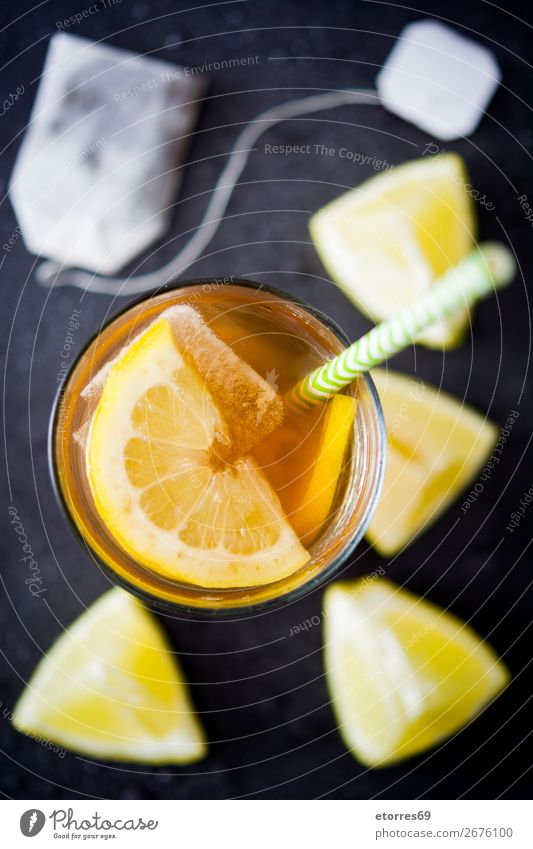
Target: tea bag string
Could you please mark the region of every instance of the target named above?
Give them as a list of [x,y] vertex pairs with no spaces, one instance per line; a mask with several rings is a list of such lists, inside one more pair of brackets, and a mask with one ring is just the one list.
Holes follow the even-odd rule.
[[219,228],[235,187],[259,138],[269,129],[285,120],[347,104],[368,105],[377,105],[380,101],[376,91],[369,89],[333,91],[292,100],[270,108],[257,116],[240,132],[231,150],[229,158],[218,179],[203,217],[194,234],[182,249],[167,263],[160,268],[148,273],[126,277],[110,277],[62,266],[52,260],[43,261],[36,271],[36,280],[45,287],[66,286],[71,285],[90,292],[118,296],[129,296],[152,291],[177,278],[199,258]]

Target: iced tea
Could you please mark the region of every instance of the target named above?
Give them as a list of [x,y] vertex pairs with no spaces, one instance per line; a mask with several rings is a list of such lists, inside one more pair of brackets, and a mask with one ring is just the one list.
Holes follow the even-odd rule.
[[[260,416],[245,397],[248,388],[273,409],[301,377],[340,351],[346,342],[328,319],[295,299],[246,282],[223,283],[215,280],[180,286],[135,304],[109,323],[79,357],[57,402],[51,445],[52,463],[60,497],[79,534],[113,579],[146,598],[184,608],[225,611],[273,601],[306,591],[337,568],[362,534],[376,499],[382,475],[384,436],[379,404],[369,378],[355,382],[336,405],[333,417],[328,405],[296,416],[285,411],[279,420]],[[185,366],[171,371],[175,395],[185,407],[178,409],[161,380],[141,393],[142,376],[129,380],[140,392],[131,413],[138,431],[125,441],[125,457],[115,478],[118,487],[123,464],[128,476],[128,484],[145,514],[133,523],[135,536],[146,514],[156,531],[145,555],[119,529],[126,526],[100,498],[88,458],[88,438],[96,430],[104,391],[118,404],[117,422],[133,389],[123,392],[127,367],[122,368],[120,388],[112,390],[113,363],[129,358],[144,373],[152,367],[146,365],[148,332],[176,307],[184,307],[174,333],[185,335],[185,316],[192,316],[201,329],[181,345]],[[205,552],[197,559],[182,557],[176,574],[158,551],[161,539],[178,532],[185,551]],[[231,568],[217,586],[216,569],[221,544],[232,552]],[[210,441],[209,460],[195,460],[203,446],[202,426],[223,434]],[[187,447],[178,467],[172,466],[173,438]],[[276,548],[280,522],[285,548]],[[155,426],[164,429],[146,448]],[[333,463],[336,469],[334,485],[326,467]],[[254,545],[262,547],[267,560],[255,552]],[[212,421],[221,410],[221,424]],[[232,379],[243,370],[241,383]],[[148,476],[159,476],[152,486]]]

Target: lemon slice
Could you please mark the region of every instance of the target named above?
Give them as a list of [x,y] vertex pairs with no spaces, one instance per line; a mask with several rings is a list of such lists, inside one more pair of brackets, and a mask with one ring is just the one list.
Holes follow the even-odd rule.
[[[388,317],[412,301],[471,250],[474,244],[476,225],[472,201],[465,187],[469,181],[463,160],[454,153],[413,161],[371,178],[318,211],[310,219],[310,231],[317,250],[332,280],[376,323]],[[435,324],[421,334],[418,341],[433,347],[453,347],[461,341],[469,321],[467,311],[460,311],[457,315]]]
[[470,627],[452,615],[387,581],[368,577],[351,583],[333,585],[326,591],[324,600],[326,677],[340,732],[347,746],[359,760],[370,766],[384,766],[422,752],[458,731],[478,714],[506,685],[510,678],[507,668],[487,643],[482,641]]
[[440,516],[449,505],[477,474],[489,456],[498,438],[498,428],[474,410],[441,391],[413,378],[395,372],[376,369],[371,372],[381,400],[388,433],[388,454],[384,484],[379,503],[368,528],[367,536],[375,548],[384,556],[395,554]]
[[97,511],[114,538],[138,562],[167,577],[203,587],[243,587],[266,584],[290,575],[310,559],[284,514],[277,495],[252,459],[243,457],[231,466],[213,463],[213,444],[228,442],[228,428],[212,396],[193,365],[184,360],[169,322],[162,317],[141,334],[114,364],[107,377],[89,429],[86,452],[88,477]]
[[[349,396],[337,395],[329,401],[324,412],[322,426],[318,428],[317,438],[318,444],[314,448],[313,452],[316,458],[304,476],[296,483],[292,494],[293,506],[288,512],[291,523],[304,543],[308,544],[315,539],[332,511],[339,483],[347,457],[347,451],[353,428],[357,402],[355,398]],[[310,450],[304,445],[305,451]]]
[[179,764],[190,763],[204,757],[207,751],[204,733],[192,706],[181,670],[155,618],[135,598],[117,588],[106,593],[80,616],[59,638],[40,662],[14,710],[13,723],[19,731],[96,758],[155,764]]

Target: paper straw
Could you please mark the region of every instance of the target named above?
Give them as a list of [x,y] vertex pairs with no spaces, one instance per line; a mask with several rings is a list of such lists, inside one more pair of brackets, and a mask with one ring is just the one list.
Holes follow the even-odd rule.
[[432,285],[430,289],[391,318],[384,321],[333,359],[319,367],[304,378],[286,395],[285,401],[288,408],[306,410],[326,401],[361,374],[382,363],[391,356],[412,344],[419,333],[430,325],[462,308],[469,307],[481,298],[510,283],[515,273],[515,264],[513,256],[507,248],[497,243],[487,243],[477,247],[458,264]]

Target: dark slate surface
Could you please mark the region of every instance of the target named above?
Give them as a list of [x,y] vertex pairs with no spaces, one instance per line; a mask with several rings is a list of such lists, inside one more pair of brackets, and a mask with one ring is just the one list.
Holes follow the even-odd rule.
[[[366,771],[345,750],[336,731],[324,683],[319,627],[289,638],[290,627],[319,613],[321,592],[277,612],[239,622],[187,622],[163,620],[183,662],[212,743],[208,759],[193,768],[168,770],[95,763],[69,754],[62,758],[12,730],[8,716],[34,665],[61,630],[107,587],[106,580],[84,555],[63,522],[52,496],[46,463],[46,431],[67,320],[73,307],[83,310],[75,346],[79,348],[119,300],[88,294],[67,288],[50,292],[38,286],[33,277],[34,260],[14,234],[14,247],[2,250],[2,343],[6,343],[5,399],[8,484],[3,489],[18,511],[42,573],[46,594],[33,599],[24,584],[26,571],[6,507],[3,511],[0,710],[1,792],[14,798],[83,797],[140,798],[265,797],[409,798],[531,796],[531,669],[531,567],[527,552],[532,512],[511,535],[505,527],[533,480],[526,456],[531,422],[524,389],[530,348],[530,317],[526,284],[531,273],[532,231],[518,199],[525,193],[533,204],[531,179],[530,38],[527,3],[511,2],[504,11],[489,3],[422,3],[428,15],[442,15],[495,50],[506,81],[475,137],[448,145],[466,157],[474,183],[495,209],[477,204],[482,237],[510,239],[522,270],[512,290],[478,308],[471,339],[447,356],[421,348],[400,356],[394,364],[463,397],[503,425],[512,409],[520,412],[501,458],[476,504],[465,514],[457,502],[430,531],[391,564],[362,546],[343,574],[354,578],[383,564],[389,576],[471,621],[507,660],[515,679],[505,694],[470,727],[431,753],[385,771]],[[70,31],[192,66],[234,57],[258,56],[257,64],[212,73],[212,86],[190,159],[200,160],[188,169],[171,235],[173,240],[143,266],[154,268],[186,240],[181,233],[197,223],[239,126],[261,110],[312,90],[370,85],[402,25],[421,16],[405,7],[375,2],[228,2],[210,10],[178,11],[190,4],[172,1],[115,0]],[[258,144],[208,255],[187,272],[189,277],[232,274],[256,278],[297,293],[331,314],[353,339],[369,325],[327,280],[305,230],[309,212],[374,172],[335,156],[266,156],[263,144],[308,143],[348,149],[394,164],[422,154],[431,138],[377,107],[346,107],[273,128]],[[0,120],[3,190],[28,119],[48,39],[59,21],[81,10],[83,3],[56,2],[35,8],[26,0],[9,8],[19,18],[1,32],[3,98],[23,84],[25,92]],[[1,204],[3,245],[17,224],[7,200]]]

